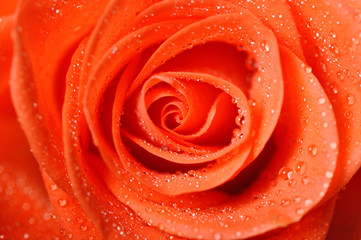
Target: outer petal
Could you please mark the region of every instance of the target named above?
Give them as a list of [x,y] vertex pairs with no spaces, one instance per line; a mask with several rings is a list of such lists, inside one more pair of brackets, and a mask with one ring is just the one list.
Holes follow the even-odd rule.
[[15,15],[15,28],[13,34],[15,43],[11,79],[11,91],[17,114],[31,145],[34,154],[40,165],[59,186],[69,192],[70,186],[64,162],[61,126],[61,107],[63,103],[66,70],[69,64],[72,48],[93,26],[107,1],[74,1],[70,3],[65,1],[33,1],[23,0],[20,4]]
[[47,193],[44,187],[38,165],[31,152],[21,128],[17,121],[17,117],[12,106],[8,84],[9,74],[9,65],[12,54],[11,50],[12,46],[10,39],[10,29],[12,25],[12,17],[0,18],[0,83],[1,87],[0,92],[0,193],[0,239],[56,239],[59,235],[58,227],[52,216],[52,211]]
[[328,195],[332,196],[344,186],[361,166],[361,97],[361,56],[361,21],[359,17],[361,13],[359,4],[354,3],[352,6],[352,1],[346,1],[336,0],[332,1],[320,0],[311,0],[305,1],[297,0],[293,1],[289,0],[288,2],[294,15],[298,29],[302,37],[301,43],[304,50],[306,59],[316,77],[319,79],[329,98],[333,106],[337,123],[340,138],[339,151],[339,157],[337,161],[337,169]]
[[[328,230],[329,230],[332,217],[336,200],[336,196],[322,205],[317,207],[311,211],[300,220],[300,222],[295,223],[285,228],[276,230],[261,237],[254,238],[254,240],[278,240],[280,239],[285,240],[304,239],[321,240],[326,238]],[[350,239],[348,238],[341,237],[337,239]]]
[[50,197],[51,202],[53,207],[53,211],[56,217],[56,221],[58,222],[60,235],[61,235],[66,239],[85,239],[89,240],[96,239],[101,239],[100,235],[96,228],[94,227],[93,223],[86,214],[83,209],[76,200],[72,198],[59,188],[55,184],[43,170],[43,179]]
[[[52,211],[48,196],[41,178],[41,174],[38,168],[38,165],[32,154],[15,115],[9,116],[4,115],[0,110],[0,184],[0,239],[21,239],[25,238],[36,239],[55,239],[59,234],[58,225],[52,217]],[[2,100],[1,105],[1,111],[4,103]]]

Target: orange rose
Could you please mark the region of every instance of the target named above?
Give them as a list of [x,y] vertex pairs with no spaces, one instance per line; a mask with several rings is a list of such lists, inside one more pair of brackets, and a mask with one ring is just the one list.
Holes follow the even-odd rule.
[[[0,181],[1,207],[0,239],[119,239],[327,239],[361,239],[359,172],[337,199],[338,194],[360,168],[361,162],[361,4],[354,0],[286,0],[248,0],[136,1],[132,0],[90,1],[41,1],[23,0],[18,3],[15,13],[10,15],[14,6],[5,6],[0,19],[1,105]],[[30,145],[31,153],[18,125],[18,119]]]

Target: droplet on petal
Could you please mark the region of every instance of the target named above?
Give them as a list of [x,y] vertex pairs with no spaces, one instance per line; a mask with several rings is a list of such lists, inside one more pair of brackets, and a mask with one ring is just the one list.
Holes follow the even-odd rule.
[[63,207],[67,205],[67,201],[64,199],[59,199],[58,202],[59,206]]
[[295,167],[294,170],[297,174],[302,175],[304,175],[307,169],[307,163],[303,162],[304,161],[300,161],[298,162],[297,162]]

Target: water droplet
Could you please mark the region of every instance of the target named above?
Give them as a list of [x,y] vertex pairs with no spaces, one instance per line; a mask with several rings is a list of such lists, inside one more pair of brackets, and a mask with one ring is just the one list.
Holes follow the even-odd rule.
[[297,182],[293,179],[292,179],[288,181],[288,186],[290,187],[294,187],[295,186]]
[[343,80],[344,79],[344,75],[342,71],[338,71],[337,73],[337,77],[341,80]]
[[293,172],[290,168],[286,167],[282,167],[279,171],[279,175],[282,179],[287,180],[293,177]]
[[57,189],[57,185],[53,184],[50,185],[52,191],[55,191]]
[[328,170],[325,174],[326,178],[332,179],[331,178],[333,177],[333,173],[329,171]]
[[59,199],[58,202],[59,206],[63,207],[67,205],[67,201],[64,199]]
[[306,67],[305,68],[306,73],[311,73],[312,72],[312,68],[308,66]]
[[304,161],[300,161],[298,162],[297,162],[294,168],[294,170],[297,174],[302,175],[304,175],[307,169],[307,163],[303,162]]
[[304,116],[301,118],[301,122],[305,124],[307,124],[309,121],[307,117],[305,116]]
[[188,176],[193,177],[197,176],[196,175],[196,171],[194,170],[189,170],[188,172]]
[[118,51],[118,47],[116,45],[112,50],[112,54],[114,54]]
[[86,232],[88,228],[87,227],[87,226],[81,225],[80,227],[81,231],[85,232],[85,230]]
[[335,44],[331,44],[330,46],[330,50],[336,54],[337,56],[340,52],[340,48]]
[[239,126],[241,127],[242,126],[246,123],[245,117],[244,116],[238,115],[235,120],[235,123]]
[[313,204],[313,200],[311,199],[307,199],[304,201],[304,205],[307,206],[307,207],[312,205]]
[[355,95],[351,94],[347,96],[347,104],[351,105],[355,104],[356,100],[356,99]]
[[330,148],[334,150],[337,148],[337,143],[333,142],[330,143]]
[[302,154],[304,153],[304,151],[302,147],[301,146],[298,150],[299,153]]
[[352,111],[347,111],[344,113],[344,117],[347,119],[351,119],[353,115]]
[[213,238],[216,240],[221,240],[222,237],[220,233],[214,233]]
[[296,214],[301,215],[303,215],[305,211],[303,210],[305,209],[300,208],[298,209],[296,209]]
[[312,156],[316,156],[318,151],[316,146],[314,145],[310,145],[308,148],[308,153],[312,155]]
[[263,40],[262,42],[261,40],[261,45],[263,49],[265,52],[269,52],[270,51],[270,47],[268,43],[266,42],[268,41]]
[[290,205],[290,200],[286,199],[282,199],[284,200],[281,200],[281,206],[285,206],[283,207]]
[[324,97],[320,97],[319,99],[318,97],[318,103],[322,105],[323,104],[327,101],[326,100]]

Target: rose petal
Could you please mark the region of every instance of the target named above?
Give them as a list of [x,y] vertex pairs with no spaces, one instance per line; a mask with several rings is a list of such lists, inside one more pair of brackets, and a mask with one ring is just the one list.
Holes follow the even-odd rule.
[[[81,66],[84,59],[85,46],[88,39],[85,39],[79,46],[73,56],[72,63],[67,76],[68,83],[66,89],[63,113],[64,142],[67,168],[69,172],[69,176],[73,185],[74,191],[78,193],[76,196],[85,212],[92,222],[100,232],[102,237],[106,239],[139,237],[141,239],[151,236],[157,239],[166,239],[169,235],[149,226],[140,218],[133,213],[126,205],[118,201],[107,189],[103,181],[98,175],[97,170],[101,170],[98,165],[103,161],[98,156],[93,153],[92,145],[85,118],[81,111],[79,103],[79,83]],[[54,197],[53,201],[59,200],[59,197]],[[60,205],[66,203],[61,200]],[[61,196],[64,201],[66,196]],[[80,205],[76,211],[80,211]],[[63,217],[68,217],[64,215],[60,212]],[[70,213],[73,209],[68,209]],[[71,204],[75,204],[71,200]]]
[[50,200],[52,204],[54,213],[60,229],[60,234],[65,238],[72,239],[70,238],[79,239],[100,239],[100,236],[98,232],[94,227],[93,223],[89,219],[77,201],[73,199],[57,186],[47,174],[43,170],[43,178],[48,192],[50,196]]
[[249,10],[256,16],[269,28],[274,32],[280,44],[287,47],[294,53],[302,60],[304,60],[304,55],[299,36],[299,32],[294,23],[293,15],[288,6],[287,5],[285,0],[269,0],[267,1],[261,0],[243,1],[235,0],[231,0],[234,4],[239,5]]
[[[116,153],[112,142],[111,135],[106,135],[106,127],[111,128],[110,119],[105,117],[107,121],[105,123],[101,123],[104,114],[102,113],[101,108],[104,105],[112,106],[114,99],[111,99],[111,102],[103,102],[108,99],[104,97],[107,95],[114,96],[111,94],[105,94],[116,74],[119,69],[123,69],[130,59],[137,58],[139,53],[133,49],[145,49],[163,40],[184,26],[184,24],[190,24],[189,20],[174,22],[166,22],[153,26],[153,25],[142,28],[135,32],[128,35],[120,40],[113,48],[108,51],[100,62],[94,73],[89,79],[88,87],[85,89],[87,93],[83,96],[85,90],[81,88],[80,96],[84,98],[85,107],[84,111],[94,140],[94,144],[98,146],[102,157],[110,169],[113,169],[114,172],[119,171],[120,166],[118,159],[113,157]],[[124,74],[120,80],[118,88],[122,92],[127,90],[132,82],[132,75],[128,75],[128,71],[124,70]],[[116,103],[122,108],[126,94],[120,98],[116,99]],[[159,30],[162,34],[156,34]],[[118,57],[120,53],[124,57]],[[143,39],[137,42],[137,39]]]
[[325,239],[327,235],[328,230],[333,228],[329,226],[332,219],[336,198],[336,196],[325,203],[311,211],[306,215],[298,222],[287,227],[279,229],[264,236],[252,238],[252,240],[276,240],[280,239],[284,240],[301,239]]
[[9,69],[12,53],[12,44],[10,40],[10,30],[13,24],[12,17],[0,18],[0,123],[0,207],[1,211],[0,218],[0,239],[21,239],[25,238],[38,239],[43,239],[50,236],[54,237],[58,237],[58,227],[55,221],[51,218],[52,210],[49,203],[49,199],[42,181],[38,165],[31,152],[22,130],[17,120],[17,117],[12,106],[8,82],[9,78]]
[[[45,189],[37,163],[32,154],[18,122],[15,114],[3,114],[3,103],[7,104],[10,101],[1,101],[0,112],[0,132],[1,136],[0,141],[0,206],[1,210],[0,219],[0,239],[21,239],[25,238],[36,239],[44,239],[50,236],[55,237],[59,236],[58,226],[52,217],[52,211],[48,196]],[[4,95],[2,92],[0,97],[2,100]],[[10,97],[8,92],[6,97]]]
[[359,98],[361,91],[359,82],[361,78],[361,60],[359,56],[361,55],[361,36],[360,31],[361,27],[361,23],[358,17],[360,14],[360,8],[352,8],[348,1],[319,1],[313,0],[305,2],[296,0],[298,1],[288,1],[295,18],[297,26],[302,37],[302,44],[308,64],[312,67],[312,71],[321,83],[327,94],[332,104],[336,117],[340,139],[339,150],[339,157],[337,161],[337,169],[334,175],[334,180],[328,192],[328,196],[332,196],[344,186],[350,179],[355,172],[360,168],[361,162],[361,124],[361,102]]
[[54,2],[44,1],[40,2],[28,1],[22,1],[17,9],[14,34],[14,55],[11,80],[11,89],[15,107],[24,130],[39,164],[60,187],[70,193],[70,184],[68,179],[64,162],[61,126],[61,111],[64,95],[64,79],[69,62],[72,49],[77,42],[92,28],[107,1],[88,2],[76,1],[71,4],[66,2]]

